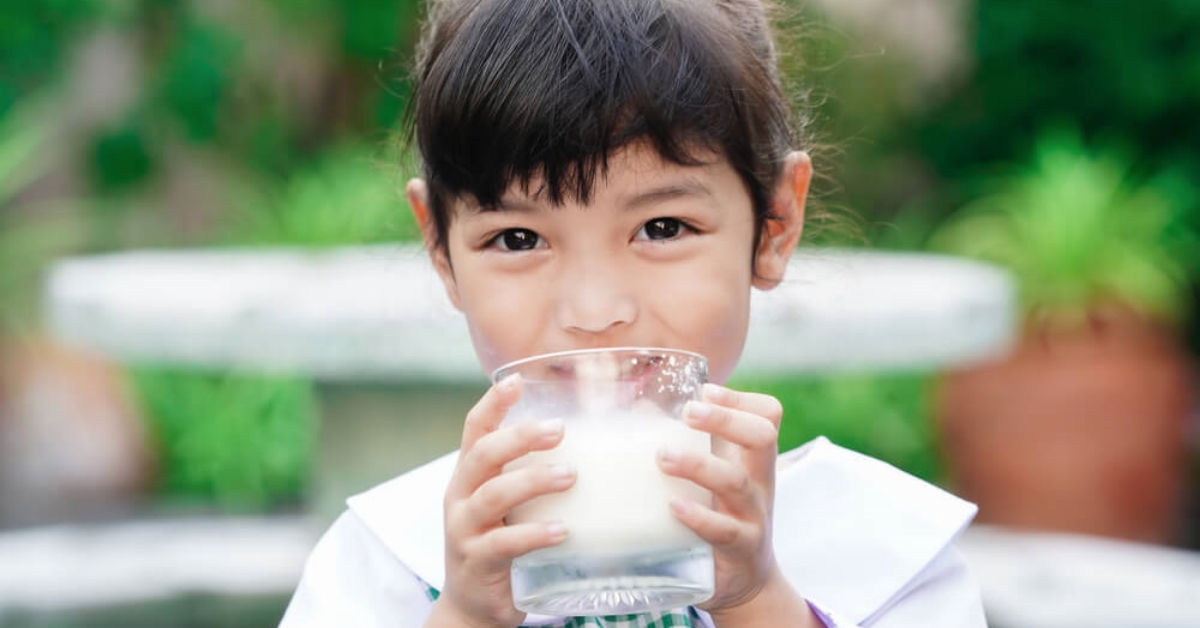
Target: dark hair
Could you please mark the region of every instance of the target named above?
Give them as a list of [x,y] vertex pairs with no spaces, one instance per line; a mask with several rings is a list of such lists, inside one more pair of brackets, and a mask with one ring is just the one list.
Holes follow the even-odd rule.
[[536,191],[557,206],[567,199],[588,201],[597,174],[605,171],[612,152],[638,139],[650,142],[666,161],[693,166],[714,154],[724,157],[741,176],[751,197],[760,236],[763,221],[771,218],[769,200],[793,141],[790,109],[778,75],[776,55],[762,0],[433,0],[418,52],[412,117],[428,186],[437,246],[445,247],[449,199],[470,196],[484,209],[492,208],[515,180],[528,191],[533,177],[540,177],[543,185]]

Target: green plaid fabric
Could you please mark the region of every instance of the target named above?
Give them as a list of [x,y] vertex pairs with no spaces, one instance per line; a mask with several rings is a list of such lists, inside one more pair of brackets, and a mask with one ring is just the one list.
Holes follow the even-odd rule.
[[565,619],[562,623],[551,624],[552,628],[665,628],[692,627],[698,624],[692,622],[695,615],[691,608],[664,612],[632,615],[593,617],[574,617]]
[[[538,628],[691,628],[701,625],[694,609],[690,608],[654,613],[596,617],[574,617],[566,618],[558,623],[548,624]],[[430,586],[428,590],[431,600],[436,600],[439,592]]]

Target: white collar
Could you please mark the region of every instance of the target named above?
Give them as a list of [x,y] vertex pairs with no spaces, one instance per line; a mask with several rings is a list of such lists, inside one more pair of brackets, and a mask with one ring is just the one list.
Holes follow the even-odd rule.
[[[776,485],[774,547],[777,561],[795,589],[819,606],[859,622],[881,609],[950,543],[975,515],[975,506],[875,459],[842,448],[821,437],[780,457]],[[444,582],[443,529],[443,496],[457,459],[456,451],[347,500],[350,509],[415,575],[438,590]],[[551,618],[530,618],[527,623],[540,623]]]

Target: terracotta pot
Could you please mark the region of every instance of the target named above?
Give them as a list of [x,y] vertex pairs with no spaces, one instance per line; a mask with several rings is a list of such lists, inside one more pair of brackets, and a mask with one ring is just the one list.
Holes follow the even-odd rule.
[[30,525],[107,516],[137,504],[155,479],[153,449],[142,418],[119,368],[100,359],[38,338],[10,341],[0,338],[0,527]]
[[1059,325],[1049,318],[1031,322],[1015,352],[1002,361],[948,373],[941,381],[936,401],[943,450],[956,492],[980,505],[979,521],[1025,528],[1076,532],[1167,544],[1178,541],[1187,465],[1186,420],[1193,406],[1191,365],[1174,332],[1126,309],[1110,308],[1093,312],[1085,325]]

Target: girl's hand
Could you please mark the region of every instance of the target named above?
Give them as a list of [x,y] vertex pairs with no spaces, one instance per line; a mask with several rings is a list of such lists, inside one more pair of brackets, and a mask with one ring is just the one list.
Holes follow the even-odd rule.
[[514,376],[492,387],[468,414],[465,421],[460,455],[444,499],[445,552],[446,580],[426,626],[464,626],[474,628],[515,627],[526,617],[513,606],[510,579],[511,560],[530,551],[563,542],[567,533],[561,525],[534,523],[507,525],[503,521],[512,508],[539,495],[566,490],[576,481],[572,470],[534,465],[502,474],[504,466],[531,451],[552,449],[562,440],[563,426],[561,421],[531,422],[499,427],[508,410],[520,396],[520,382]]
[[768,395],[738,392],[708,383],[700,402],[690,402],[683,418],[690,427],[713,434],[713,452],[700,453],[666,449],[660,454],[659,464],[665,473],[689,480],[713,492],[714,506],[676,501],[671,506],[676,518],[713,546],[716,571],[714,597],[700,606],[715,617],[728,611],[744,608],[763,593],[790,595],[802,604],[802,599],[792,591],[776,567],[772,543],[772,520],[778,429],[782,416],[782,406],[778,400]]

